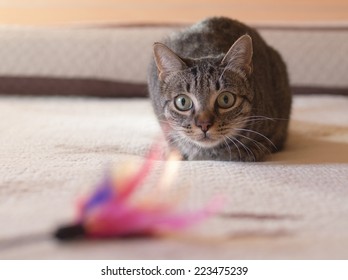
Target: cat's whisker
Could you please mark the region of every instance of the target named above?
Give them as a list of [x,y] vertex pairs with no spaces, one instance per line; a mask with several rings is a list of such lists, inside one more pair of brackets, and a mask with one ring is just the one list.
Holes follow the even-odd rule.
[[175,123],[171,121],[165,121],[161,120],[160,122],[168,125],[171,126],[172,129],[178,132],[183,132],[189,134],[191,133],[191,129],[184,128],[179,126]]
[[[231,141],[233,145],[237,148],[239,155],[239,160],[240,162],[242,158],[240,150],[238,146],[233,140],[233,139],[230,138],[224,135],[223,136],[224,140],[228,146],[230,148],[226,140],[225,139],[225,138]],[[231,149],[230,150],[231,152]]]
[[263,116],[249,116],[244,119],[246,120],[258,120],[273,121],[277,121],[273,118],[271,118]]
[[[276,121],[289,121],[289,118],[282,118],[274,117],[259,115],[261,117]],[[253,107],[256,109],[258,109],[258,107]],[[263,109],[262,107],[261,110]],[[256,114],[255,116],[257,116]]]
[[[254,153],[244,144],[236,138],[234,137],[231,138],[231,137],[225,136],[229,139],[233,142],[233,141],[234,140],[238,142],[244,149],[247,153],[248,155],[252,155],[255,163],[256,159],[256,158]],[[234,139],[232,141],[232,138]]]
[[176,137],[174,134],[174,138],[170,138],[169,141],[171,144],[184,143],[185,143],[188,141],[184,138]]
[[231,148],[228,144],[228,143],[225,138],[224,136],[223,139],[225,145],[228,149],[229,150],[230,160],[229,158],[230,162],[232,159],[232,155]]
[[183,146],[187,145],[191,145],[193,144],[199,148],[200,150],[201,148],[201,147],[197,145],[187,137],[179,137],[179,135],[177,134],[173,134],[171,139],[170,137],[169,140],[170,144],[177,146],[183,145]]
[[235,129],[235,130],[240,131],[244,131],[257,134],[258,135],[262,137],[268,141],[275,149],[276,151],[277,149],[277,148],[271,140],[267,137],[261,133],[258,132],[253,130],[248,129],[236,128]]
[[250,122],[265,121],[277,121],[273,118],[272,118],[261,116],[250,116],[248,117],[243,118],[245,119],[238,121],[240,122],[234,122],[234,124],[238,124],[237,125]]
[[[241,134],[236,134],[237,136],[245,138],[249,140],[262,152],[266,151],[270,154],[271,154],[271,150],[264,145],[258,141],[255,140],[251,138]],[[260,144],[262,147],[262,148],[259,146]],[[264,150],[261,149],[263,148]]]
[[234,122],[233,125],[236,126],[243,126],[247,125],[251,123],[254,124],[258,124],[266,120],[258,119],[254,119],[252,120],[245,120],[237,122]]

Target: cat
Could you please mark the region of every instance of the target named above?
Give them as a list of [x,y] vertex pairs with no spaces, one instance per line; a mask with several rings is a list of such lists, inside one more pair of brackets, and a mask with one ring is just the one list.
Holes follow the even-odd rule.
[[286,66],[278,52],[266,44],[257,31],[238,21],[223,17],[214,17],[205,20],[170,36],[162,43],[153,43],[153,56],[148,73],[148,88],[153,107],[170,148],[179,151],[183,158],[187,160],[261,161],[269,154],[281,150],[286,140],[291,106],[291,95]]

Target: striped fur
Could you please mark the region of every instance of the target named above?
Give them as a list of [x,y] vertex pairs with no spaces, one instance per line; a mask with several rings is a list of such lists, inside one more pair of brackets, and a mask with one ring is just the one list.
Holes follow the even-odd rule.
[[[256,161],[264,160],[266,155],[282,149],[286,138],[291,105],[291,96],[286,67],[280,55],[265,42],[255,30],[239,22],[225,18],[210,18],[168,38],[162,43],[154,43],[154,58],[150,65],[148,79],[149,93],[154,109],[170,147],[180,151],[184,159],[193,160],[211,160]],[[178,109],[177,102],[187,105],[188,100],[192,100],[192,107],[188,110],[183,111]],[[225,109],[226,104],[231,107]],[[179,96],[185,96],[184,100]]]

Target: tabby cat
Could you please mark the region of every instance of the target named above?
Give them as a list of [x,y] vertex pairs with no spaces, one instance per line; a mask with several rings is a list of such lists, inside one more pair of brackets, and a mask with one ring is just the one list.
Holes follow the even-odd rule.
[[148,79],[149,94],[157,117],[170,147],[179,151],[184,159],[194,160],[261,161],[267,155],[282,149],[286,138],[291,105],[291,96],[286,67],[280,55],[264,41],[256,30],[237,21],[226,18],[209,18],[169,37],[162,43],[153,43],[154,58],[149,68]]

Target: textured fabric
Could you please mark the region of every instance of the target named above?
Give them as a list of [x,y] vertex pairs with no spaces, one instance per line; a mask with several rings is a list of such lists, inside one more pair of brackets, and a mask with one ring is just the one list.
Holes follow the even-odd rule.
[[[61,258],[104,259],[218,259],[222,258],[313,259],[348,258],[348,99],[343,97],[315,96],[296,96],[294,102],[289,140],[284,151],[270,156],[267,161],[260,163],[220,162],[208,161],[182,162],[172,187],[163,199],[180,197],[184,209],[195,209],[217,194],[226,197],[225,205],[218,215],[177,236],[167,238],[78,242],[66,244],[58,244],[49,235],[57,226],[72,219],[76,198],[89,191],[101,177],[107,167],[112,165],[116,168],[129,159],[140,163],[154,139],[161,133],[148,100],[132,99],[55,98],[0,97],[0,258],[31,259]],[[146,183],[142,195],[153,192],[152,185],[163,169],[162,161],[157,161],[155,170]]]
[[[134,26],[109,28],[105,27],[81,27],[47,28],[15,27],[1,26],[0,31],[0,87],[1,93],[12,93],[17,90],[18,94],[26,94],[26,88],[32,95],[35,90],[39,94],[57,94],[57,85],[61,82],[60,95],[74,95],[74,88],[77,95],[102,95],[103,89],[95,90],[92,86],[88,90],[82,87],[76,87],[76,82],[86,80],[86,84],[90,84],[92,79],[97,81],[98,86],[104,86],[108,96],[124,96],[124,87],[117,88],[117,83],[110,86],[109,81],[141,85],[145,90],[147,66],[152,52],[152,43],[161,40],[173,32],[179,30],[184,27],[164,26]],[[348,50],[348,27],[325,29],[319,27],[305,28],[298,27],[294,28],[276,27],[270,28],[260,26],[258,29],[267,42],[282,54],[287,64],[292,86],[308,86],[343,89],[348,92],[348,61],[346,57]],[[55,78],[55,86],[46,82],[41,88],[37,83],[48,81],[41,79],[46,77],[50,81]],[[28,81],[35,82],[35,77],[41,78],[33,87],[28,86]],[[18,77],[18,83],[13,78]],[[69,88],[69,81],[73,84]],[[136,95],[134,91],[129,95]],[[144,95],[144,89],[140,93]],[[21,89],[17,88],[22,85]]]
[[[115,80],[110,80],[90,78],[76,78],[43,77],[35,76],[28,77],[22,76],[0,76],[0,94],[5,95],[15,95],[38,96],[83,96],[106,97],[148,97],[148,91],[147,84],[145,83],[122,82]],[[333,89],[334,92],[337,92],[337,89]]]

